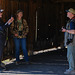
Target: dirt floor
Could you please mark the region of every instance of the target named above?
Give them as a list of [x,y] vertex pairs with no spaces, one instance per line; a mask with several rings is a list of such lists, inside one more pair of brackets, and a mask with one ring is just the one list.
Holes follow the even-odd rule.
[[[52,51],[40,53],[36,55],[32,56],[29,57],[31,64],[26,64],[24,63],[19,65],[15,65],[15,61],[11,62],[13,63],[6,64],[7,70],[1,73],[0,74],[1,75],[64,75],[64,71],[68,68],[68,63],[66,57],[66,48],[65,50],[61,49],[63,50],[60,49],[58,50]],[[22,59],[21,61],[23,61]]]

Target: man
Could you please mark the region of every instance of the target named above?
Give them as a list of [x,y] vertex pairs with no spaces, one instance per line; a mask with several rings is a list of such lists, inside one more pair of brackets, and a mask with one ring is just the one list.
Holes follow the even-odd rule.
[[5,39],[5,30],[11,23],[12,21],[13,23],[14,18],[12,16],[5,24],[2,19],[3,11],[4,10],[0,9],[0,69],[1,71],[5,69],[5,65],[2,63],[1,63],[3,51],[4,47]]
[[70,8],[70,9],[65,12],[67,12],[67,16],[70,20],[67,22],[66,29],[62,28],[62,32],[65,32],[65,43],[64,41],[65,45],[66,47],[67,45],[67,57],[69,64],[69,69],[64,72],[64,74],[75,74],[75,37],[74,33],[75,27],[75,10],[72,8]]

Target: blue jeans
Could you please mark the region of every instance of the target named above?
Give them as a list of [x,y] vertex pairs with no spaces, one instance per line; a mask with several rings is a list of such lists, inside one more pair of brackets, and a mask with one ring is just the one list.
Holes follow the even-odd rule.
[[20,51],[19,52],[20,48],[20,44],[21,45],[23,52],[25,61],[28,62],[29,61],[28,57],[28,53],[26,47],[26,38],[14,38],[15,45],[16,53],[16,61],[19,61],[19,57]]
[[69,69],[71,70],[75,70],[75,46],[67,46],[67,57],[69,64]]

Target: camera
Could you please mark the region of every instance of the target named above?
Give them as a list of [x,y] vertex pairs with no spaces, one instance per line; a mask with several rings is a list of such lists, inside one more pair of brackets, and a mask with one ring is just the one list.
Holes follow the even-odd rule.
[[73,39],[67,39],[67,43],[66,44],[68,45],[73,42]]
[[22,31],[19,31],[19,36],[22,36]]
[[63,28],[65,29],[67,28],[63,26],[59,31],[62,32]]

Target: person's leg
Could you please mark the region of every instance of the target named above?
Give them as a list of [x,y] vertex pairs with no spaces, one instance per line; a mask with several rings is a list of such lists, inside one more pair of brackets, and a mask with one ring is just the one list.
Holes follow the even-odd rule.
[[15,48],[16,51],[15,52],[16,60],[18,63],[19,59],[19,55],[20,51],[19,53],[20,43],[20,39],[16,38],[14,38]]
[[21,45],[23,52],[25,61],[28,62],[29,61],[28,54],[26,47],[26,38],[22,38],[21,41]]
[[68,46],[67,49],[67,57],[69,64],[69,70],[74,70],[74,64],[73,51],[74,50],[73,46]]
[[5,40],[5,37],[0,34],[0,64],[1,62],[3,53]]
[[5,40],[5,37],[1,36],[0,36],[0,72],[2,70],[6,70],[5,64],[1,62],[3,53]]
[[66,74],[75,74],[75,46],[68,46],[67,49],[67,57],[69,64],[69,68],[70,69],[66,70],[67,71],[63,73]]
[[0,63],[1,63],[3,51],[3,47],[4,47],[2,43],[2,40],[0,40]]
[[73,56],[74,67],[73,67],[75,71],[75,46],[73,46],[72,56]]

